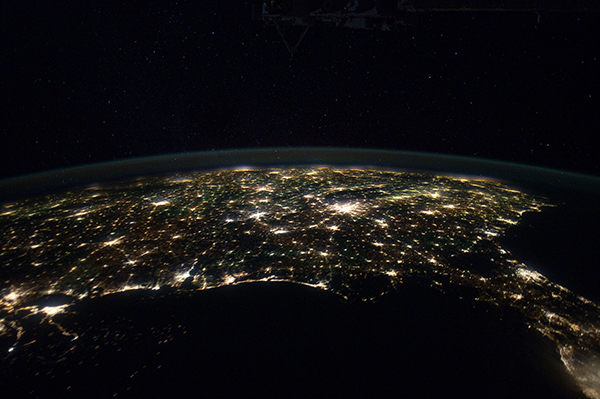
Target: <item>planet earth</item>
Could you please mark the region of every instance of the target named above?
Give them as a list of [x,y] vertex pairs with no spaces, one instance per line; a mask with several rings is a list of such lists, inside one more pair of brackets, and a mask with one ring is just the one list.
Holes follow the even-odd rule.
[[436,155],[377,151],[320,149],[273,149],[176,155],[56,171],[0,182],[0,360],[0,389],[10,397],[170,397],[174,396],[383,397],[531,397],[600,398],[600,313],[594,231],[600,218],[597,208],[600,186],[599,178],[520,165]]

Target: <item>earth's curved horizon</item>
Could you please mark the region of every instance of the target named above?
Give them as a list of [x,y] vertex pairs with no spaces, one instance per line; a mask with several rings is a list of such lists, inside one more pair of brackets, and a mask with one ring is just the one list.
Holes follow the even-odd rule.
[[[4,264],[0,297],[0,335],[5,346],[4,364],[35,366],[30,359],[40,350],[48,351],[44,362],[73,361],[87,352],[97,333],[93,321],[84,322],[81,306],[138,290],[159,293],[162,302],[211,288],[226,288],[244,283],[289,282],[329,291],[343,298],[369,302],[426,284],[426,302],[437,303],[436,292],[486,312],[510,314],[554,347],[554,355],[573,385],[560,395],[569,397],[579,390],[591,398],[600,398],[600,308],[595,302],[595,275],[585,251],[579,258],[568,251],[584,251],[591,234],[586,223],[596,223],[598,211],[590,206],[600,191],[599,178],[526,166],[428,154],[332,149],[269,149],[169,156],[49,172],[0,182],[0,192],[9,194],[0,209],[0,260]],[[107,328],[112,341],[127,334],[116,318]],[[551,237],[558,237],[566,248],[559,252]],[[55,329],[49,342],[39,336]],[[580,268],[561,264],[567,259]]]
[[239,167],[275,167],[298,166],[366,167],[396,171],[406,170],[410,171],[495,179],[511,184],[521,184],[530,189],[542,189],[573,190],[592,193],[600,195],[600,177],[562,170],[490,159],[432,153],[390,150],[329,147],[273,147],[275,148],[237,149],[178,153],[118,160],[51,170],[16,176],[0,180],[0,203],[20,198],[103,182],[135,178],[139,176],[218,170]]

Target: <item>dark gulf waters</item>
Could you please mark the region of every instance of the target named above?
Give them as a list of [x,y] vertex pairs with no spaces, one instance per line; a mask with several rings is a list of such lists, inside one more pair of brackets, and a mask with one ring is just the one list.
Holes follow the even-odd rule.
[[375,397],[431,398],[435,397],[488,398],[581,398],[551,345],[534,331],[526,329],[519,313],[487,304],[458,299],[464,292],[454,290],[444,294],[430,288],[425,280],[414,279],[403,284],[399,291],[374,303],[343,303],[338,296],[316,289],[288,283],[251,283],[192,293],[160,292],[127,292],[76,304],[77,315],[63,320],[65,327],[79,326],[82,331],[74,349],[63,352],[59,363],[40,362],[50,349],[32,344],[20,350],[32,352],[32,357],[21,356],[19,361],[2,371],[0,387],[9,398],[31,393],[31,397],[55,398],[150,397],[284,397],[288,398]]

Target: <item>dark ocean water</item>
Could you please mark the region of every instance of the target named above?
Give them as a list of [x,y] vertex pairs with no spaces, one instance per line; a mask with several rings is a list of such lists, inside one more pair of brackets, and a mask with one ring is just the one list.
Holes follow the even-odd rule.
[[540,213],[527,213],[522,216],[518,225],[508,229],[501,241],[502,246],[513,254],[514,258],[546,276],[550,281],[559,284],[580,295],[597,303],[600,303],[600,246],[598,242],[598,230],[600,226],[600,194],[590,191],[584,192],[579,190],[563,191],[549,189],[542,192],[555,207],[545,207]]
[[[473,397],[579,398],[574,385],[564,372],[560,360],[549,343],[532,330],[526,329],[520,315],[513,311],[463,299],[470,293],[458,291],[442,293],[429,287],[427,282],[416,279],[405,283],[397,293],[385,296],[375,303],[343,303],[338,296],[313,288],[286,283],[252,283],[193,293],[158,292],[154,293],[129,292],[77,304],[78,315],[68,319],[63,325],[84,327],[74,350],[66,352],[59,363],[30,368],[32,360],[14,363],[1,383],[3,392],[34,397],[162,397],[192,396],[197,397],[271,396],[286,397]],[[29,346],[33,356],[38,348],[35,343]]]

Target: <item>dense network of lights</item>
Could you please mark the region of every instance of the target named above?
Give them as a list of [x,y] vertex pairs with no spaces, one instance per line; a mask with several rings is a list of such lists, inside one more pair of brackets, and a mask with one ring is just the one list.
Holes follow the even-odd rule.
[[[479,294],[474,300],[508,305],[522,312],[528,324],[555,342],[566,366],[588,396],[600,399],[600,376],[596,366],[600,340],[600,307],[551,282],[515,259],[497,243],[504,230],[517,223],[524,212],[541,211],[546,201],[486,180],[360,169],[300,168],[296,169],[227,170],[179,176],[142,178],[132,181],[89,188],[7,204],[0,208],[0,261],[3,266],[0,284],[0,335],[12,334],[17,338],[8,355],[15,356],[23,332],[23,320],[40,313],[42,323],[54,324],[63,334],[77,340],[79,331],[69,331],[52,319],[58,314],[71,311],[73,302],[129,290],[171,287],[181,290],[195,290],[256,281],[286,281],[329,290],[345,298],[371,300],[395,289],[409,276],[426,277],[433,287],[442,291],[454,285],[471,287]],[[465,268],[460,261],[462,255],[475,253],[487,257],[486,270]],[[71,304],[39,305],[38,299],[58,294],[72,298]]]

